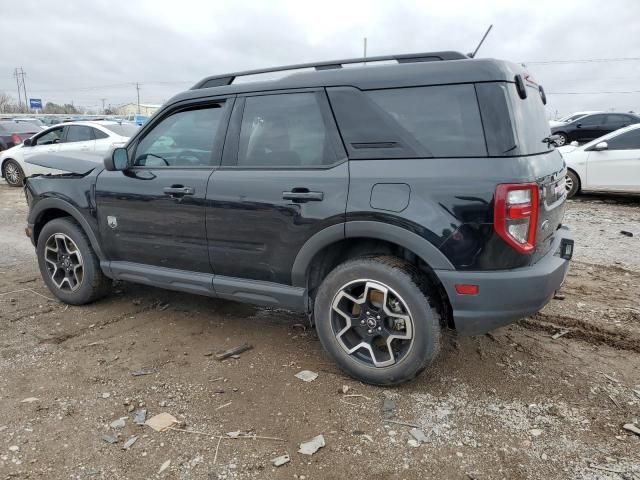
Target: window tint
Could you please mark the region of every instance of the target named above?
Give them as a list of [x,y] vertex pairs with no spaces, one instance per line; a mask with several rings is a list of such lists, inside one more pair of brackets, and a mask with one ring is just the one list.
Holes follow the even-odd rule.
[[158,167],[169,166],[202,166],[211,165],[214,143],[216,135],[224,109],[222,103],[205,108],[177,112],[164,119],[145,135],[136,148],[134,165]]
[[0,122],[0,131],[8,132],[9,134],[14,133],[35,133],[39,131],[39,128],[29,123],[23,122],[19,122],[10,121],[6,122]]
[[578,123],[581,123],[582,126],[586,126],[601,125],[605,123],[605,115],[601,114],[596,114],[598,115],[589,115],[582,118]]
[[629,124],[631,123],[631,119],[627,115],[617,114],[608,114],[606,119],[606,123],[609,124]]
[[62,136],[63,128],[59,127],[51,130],[47,132],[43,135],[37,138],[34,145],[49,145],[58,142]]
[[487,154],[479,110],[473,85],[449,85],[445,86],[422,87],[369,91],[368,95],[406,131],[429,152],[435,157],[472,156],[481,156]]
[[238,156],[238,166],[253,166],[262,167],[285,166],[297,167],[327,165],[335,162],[336,157],[333,153],[316,94],[311,93],[287,94],[246,97],[240,133]]
[[608,150],[621,150],[640,149],[640,129],[636,129],[619,135],[613,138],[606,140],[608,144]]
[[130,137],[134,135],[138,131],[140,127],[138,125],[130,124],[115,124],[113,125],[105,125],[104,127],[117,135],[126,137]]
[[67,127],[67,132],[65,140],[65,143],[79,142],[93,140],[93,134],[92,132],[93,128],[86,126],[72,125]]
[[93,134],[96,140],[97,139],[104,139],[109,137],[108,135],[100,130],[93,128]]

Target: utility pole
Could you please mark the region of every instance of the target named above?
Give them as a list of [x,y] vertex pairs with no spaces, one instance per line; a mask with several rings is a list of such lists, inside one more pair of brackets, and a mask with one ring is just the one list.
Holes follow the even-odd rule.
[[22,101],[22,98],[20,84],[20,79],[17,68],[15,68],[14,71],[14,77],[16,78],[18,97],[18,105],[21,105]]
[[140,114],[140,86],[139,82],[136,82],[135,84],[137,92],[137,114]]
[[106,98],[101,98],[102,106],[102,113],[104,116],[105,112],[105,104]]
[[22,67],[16,67],[14,71],[14,77],[16,78],[18,93],[18,104],[20,105],[24,97],[25,106],[28,112],[29,109],[29,102],[26,89],[25,77],[26,75]]
[[367,52],[367,37],[364,37],[363,41],[364,45],[364,56],[363,54],[364,60],[365,58],[364,64],[366,64]]

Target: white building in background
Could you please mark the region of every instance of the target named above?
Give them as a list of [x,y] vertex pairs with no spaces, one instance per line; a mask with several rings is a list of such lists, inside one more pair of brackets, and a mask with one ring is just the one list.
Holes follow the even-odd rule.
[[114,108],[114,112],[116,115],[127,116],[138,114],[146,116],[150,116],[158,110],[162,105],[150,104],[140,104],[138,113],[138,103],[129,103],[127,104],[121,105]]

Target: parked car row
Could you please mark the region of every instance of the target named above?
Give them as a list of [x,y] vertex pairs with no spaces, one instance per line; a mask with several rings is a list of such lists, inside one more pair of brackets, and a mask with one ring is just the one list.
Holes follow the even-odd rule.
[[[1,175],[9,185],[18,187],[22,185],[25,178],[35,174],[53,174],[62,173],[61,170],[46,168],[27,163],[27,159],[43,153],[49,154],[66,153],[76,151],[94,153],[99,162],[112,146],[121,146],[140,128],[133,124],[110,121],[97,121],[95,122],[73,122],[55,126],[34,134],[33,129],[21,135],[17,134],[8,144],[9,148],[0,154],[0,169]],[[22,129],[26,124],[17,123]],[[1,129],[4,122],[0,122]]]
[[555,122],[550,124],[552,134],[556,135],[556,145],[563,146],[575,141],[581,142],[588,142],[619,129],[633,124],[640,123],[640,116],[632,113],[613,113],[597,112],[593,113],[583,112],[578,112],[568,117],[563,121]]

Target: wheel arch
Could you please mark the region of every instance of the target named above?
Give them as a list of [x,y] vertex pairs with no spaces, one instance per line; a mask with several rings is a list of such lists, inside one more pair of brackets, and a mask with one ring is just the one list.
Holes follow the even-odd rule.
[[578,181],[578,188],[575,193],[579,193],[582,189],[582,184],[583,182],[580,174],[575,168],[568,166],[567,167],[567,172],[572,172],[576,177]]
[[38,237],[45,224],[56,218],[69,217],[73,218],[80,226],[88,237],[94,251],[101,262],[106,259],[95,234],[89,223],[79,210],[69,203],[61,199],[53,198],[46,198],[38,202],[30,212],[28,221],[29,225],[32,229],[32,238],[35,245],[37,245]]
[[326,275],[338,265],[351,258],[375,255],[390,255],[401,258],[417,266],[435,288],[441,301],[440,312],[447,325],[453,328],[453,317],[449,298],[437,274],[437,270],[454,270],[455,268],[442,252],[427,240],[403,228],[385,223],[372,221],[354,221],[329,227],[319,232],[307,241],[296,257],[292,271],[292,285],[306,288],[311,302],[315,296],[315,292]]

